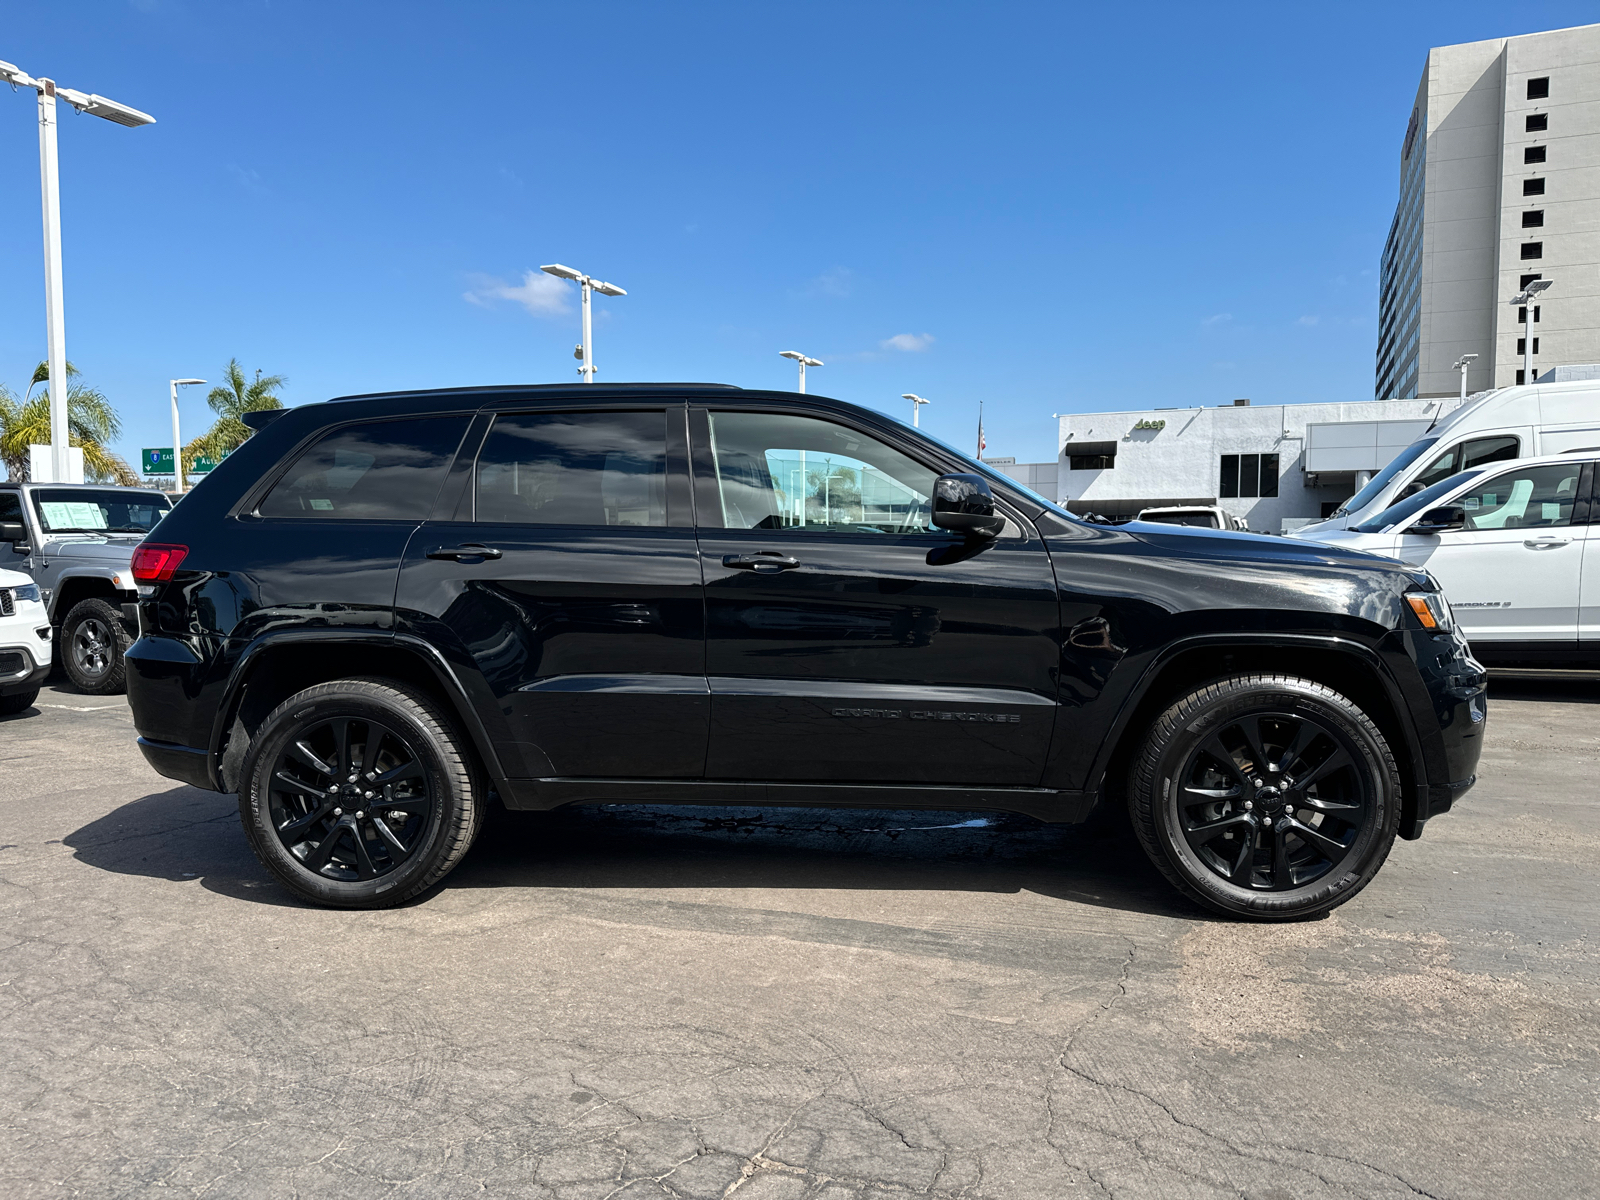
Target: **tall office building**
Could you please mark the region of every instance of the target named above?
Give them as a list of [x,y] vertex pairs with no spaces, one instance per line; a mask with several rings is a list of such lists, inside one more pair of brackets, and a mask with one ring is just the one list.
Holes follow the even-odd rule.
[[[1462,354],[1478,354],[1468,371],[1468,392],[1523,382],[1522,340],[1532,328],[1535,377],[1557,365],[1600,361],[1600,24],[1431,49],[1401,147],[1399,202],[1382,255],[1375,397],[1417,398],[1456,394],[1461,380],[1453,365]],[[1531,314],[1508,303],[1530,280],[1552,281]]]

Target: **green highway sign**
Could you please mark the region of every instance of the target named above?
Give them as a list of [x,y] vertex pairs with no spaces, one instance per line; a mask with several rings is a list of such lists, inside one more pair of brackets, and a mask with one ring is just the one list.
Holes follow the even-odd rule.
[[[173,464],[173,452],[171,448],[143,448],[142,453],[143,473],[148,476],[171,476],[175,474]],[[186,475],[202,475],[214,470],[219,461],[203,455],[197,457],[191,466],[186,468]]]

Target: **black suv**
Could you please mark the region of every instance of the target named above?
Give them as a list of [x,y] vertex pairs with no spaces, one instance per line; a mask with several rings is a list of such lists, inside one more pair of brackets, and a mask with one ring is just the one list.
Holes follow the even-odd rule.
[[244,827],[259,858],[284,885],[315,903],[365,908],[400,903],[438,881],[467,853],[493,794],[512,810],[607,802],[1001,809],[1053,822],[1083,822],[1099,804],[1126,804],[1145,850],[1177,888],[1216,911],[1264,920],[1308,916],[1346,901],[1375,875],[1397,835],[1413,838],[1473,782],[1485,719],[1485,681],[1431,576],[1393,561],[1309,543],[1169,525],[1092,525],[900,422],[827,398],[704,385],[502,387],[364,396],[249,416],[258,431],[155,528],[135,556],[141,638],[126,652],[129,695],[144,755],[163,775],[239,796]]

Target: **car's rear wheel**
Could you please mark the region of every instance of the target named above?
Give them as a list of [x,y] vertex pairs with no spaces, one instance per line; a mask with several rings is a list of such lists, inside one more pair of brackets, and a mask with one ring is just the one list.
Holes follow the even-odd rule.
[[102,598],[90,598],[79,602],[69,611],[61,632],[62,665],[71,683],[80,692],[95,695],[115,694],[125,690],[124,654],[130,643],[119,609]]
[[483,786],[470,747],[431,699],[397,682],[353,679],[317,685],[295,694],[274,710],[257,730],[243,764],[240,810],[245,830],[259,859],[278,880],[302,898],[321,905],[356,908],[386,907],[408,900],[442,879],[470,849],[485,806]]
[[1179,890],[1215,912],[1256,920],[1298,920],[1325,912],[1353,897],[1374,877],[1390,851],[1400,818],[1401,788],[1394,756],[1374,722],[1348,698],[1321,684],[1290,676],[1248,675],[1216,680],[1182,697],[1155,720],[1129,778],[1129,811],[1137,834],[1151,860]]

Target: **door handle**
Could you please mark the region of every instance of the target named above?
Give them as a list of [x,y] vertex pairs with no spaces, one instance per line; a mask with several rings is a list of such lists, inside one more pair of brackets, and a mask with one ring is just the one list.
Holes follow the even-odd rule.
[[1571,538],[1542,537],[1534,539],[1528,539],[1523,542],[1524,546],[1531,549],[1540,549],[1557,548],[1570,544]]
[[452,548],[443,547],[427,552],[426,558],[437,560],[451,560],[462,562],[474,559],[500,559],[503,552],[499,549],[478,544],[467,544]]
[[723,565],[728,568],[749,570],[765,573],[771,573],[799,567],[799,559],[773,551],[762,551],[746,555],[725,555],[722,560]]

